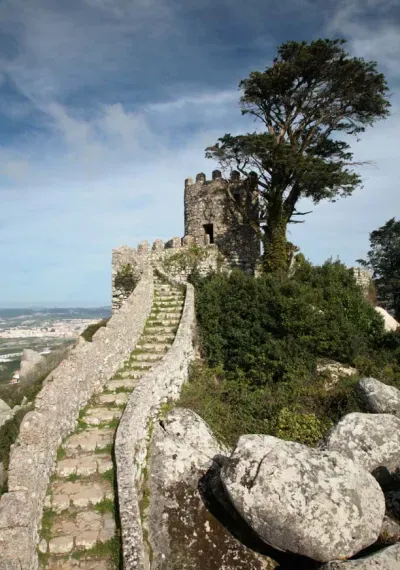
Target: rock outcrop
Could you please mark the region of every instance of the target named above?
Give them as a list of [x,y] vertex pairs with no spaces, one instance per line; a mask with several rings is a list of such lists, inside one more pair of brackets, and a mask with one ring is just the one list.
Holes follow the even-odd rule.
[[375,542],[379,534],[385,511],[384,496],[376,480],[358,464],[335,452],[316,450],[300,444],[281,440],[272,436],[248,435],[240,438],[236,447],[228,462],[221,469],[221,480],[237,510],[263,540],[276,549],[303,555],[320,562],[349,558]]
[[400,418],[400,391],[394,387],[385,384],[373,378],[362,378],[357,384],[355,388],[357,394],[364,406],[369,412],[381,414],[393,414]]
[[176,408],[159,424],[155,426],[151,447],[149,488],[150,504],[148,515],[149,541],[152,548],[152,570],[174,570],[178,568],[182,570],[218,570],[222,568],[240,570],[259,570],[273,567],[270,559],[261,556],[247,548],[232,536],[214,517],[206,508],[198,489],[199,481],[212,464],[215,455],[228,452],[216,440],[206,423],[194,412],[181,408]]
[[322,566],[320,570],[400,570],[400,544],[396,544],[385,548],[375,553],[365,557],[354,560],[341,562],[335,561],[329,563]]
[[28,382],[32,374],[45,360],[43,356],[37,352],[31,349],[24,349],[21,360],[19,374],[21,382]]
[[385,330],[388,332],[397,330],[398,326],[399,328],[399,323],[384,309],[380,307],[375,307],[375,310],[383,317]]
[[13,416],[13,412],[11,408],[5,401],[0,399],[0,427],[4,424]]
[[380,468],[385,468],[390,471],[395,471],[400,464],[400,419],[388,414],[378,414],[350,413],[343,417],[331,431],[322,445],[322,448],[328,451],[336,451],[354,461],[370,472]]

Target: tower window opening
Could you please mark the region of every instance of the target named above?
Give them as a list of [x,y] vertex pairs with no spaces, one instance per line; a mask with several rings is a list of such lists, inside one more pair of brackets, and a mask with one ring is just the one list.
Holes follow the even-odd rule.
[[210,244],[213,244],[214,242],[214,233],[213,224],[205,224],[203,227],[206,235],[209,235],[210,239]]

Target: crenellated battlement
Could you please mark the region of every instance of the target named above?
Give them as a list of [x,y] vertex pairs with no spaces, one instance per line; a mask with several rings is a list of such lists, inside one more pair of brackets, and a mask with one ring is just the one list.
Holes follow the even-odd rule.
[[192,186],[207,185],[217,182],[221,183],[219,185],[225,184],[228,182],[236,183],[240,182],[244,182],[244,179],[241,179],[240,173],[237,171],[232,171],[229,180],[223,179],[221,170],[215,169],[217,170],[212,171],[211,180],[207,180],[205,173],[198,173],[195,178],[195,182],[190,178],[185,179],[185,189]]
[[[113,276],[112,281],[113,311],[117,310],[124,302],[128,296],[127,292],[115,287],[115,280],[117,273],[129,265],[136,276],[141,274],[146,263],[150,262],[154,266],[167,266],[170,276],[185,281],[190,271],[183,267],[186,252],[193,258],[193,248],[204,248],[199,267],[203,274],[221,268],[228,270],[238,267],[249,273],[254,273],[260,254],[260,238],[255,228],[258,218],[258,200],[248,190],[248,178],[242,178],[238,171],[232,171],[229,179],[223,178],[221,170],[214,170],[211,175],[211,179],[207,179],[206,174],[201,172],[196,175],[194,182],[192,178],[185,179],[184,201],[185,221],[184,237],[174,236],[168,240],[156,239],[152,244],[146,240],[141,241],[136,248],[125,246],[113,250]],[[166,259],[174,259],[178,251],[182,253],[179,264],[167,263]]]

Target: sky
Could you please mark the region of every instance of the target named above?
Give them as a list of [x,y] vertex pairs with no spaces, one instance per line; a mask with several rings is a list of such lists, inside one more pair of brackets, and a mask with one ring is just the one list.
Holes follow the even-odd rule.
[[269,67],[279,45],[288,40],[308,41],[322,37],[343,37],[348,40],[345,48],[353,55],[375,61],[387,78],[391,92],[392,114],[388,120],[379,122],[351,146],[356,160],[373,162],[359,168],[364,186],[348,198],[315,206],[303,225],[290,226],[289,237],[314,264],[337,256],[350,267],[368,251],[369,233],[399,213],[400,199],[398,188],[400,149],[400,5],[397,0],[246,0],[235,0],[95,0],[0,0],[0,306],[101,306],[110,304],[112,248],[183,235],[183,199],[184,179],[205,171],[208,178],[217,164],[204,158],[204,149],[226,133],[237,134],[254,130],[254,124],[240,114],[238,83],[252,71]]

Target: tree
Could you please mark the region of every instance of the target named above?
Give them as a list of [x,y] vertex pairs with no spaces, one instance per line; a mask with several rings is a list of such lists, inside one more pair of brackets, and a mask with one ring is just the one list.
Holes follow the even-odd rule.
[[[338,197],[350,195],[361,183],[361,178],[352,168],[360,163],[354,162],[349,143],[334,138],[334,134],[358,135],[377,120],[388,116],[390,104],[386,96],[388,89],[384,75],[376,71],[376,62],[367,62],[360,58],[349,57],[342,47],[345,39],[320,39],[311,43],[290,41],[281,45],[271,67],[262,72],[254,71],[238,85],[244,91],[240,101],[243,114],[251,116],[261,124],[261,130],[238,136],[226,134],[213,146],[206,149],[206,157],[218,160],[223,170],[237,169],[248,181],[256,181],[260,205],[260,221],[263,227],[262,237],[264,244],[264,267],[265,271],[286,270],[288,261],[286,235],[288,223],[303,223],[298,217],[310,213],[297,211],[298,200],[308,197],[315,204],[323,200],[335,201]],[[246,184],[249,191],[254,191],[254,184]]]
[[363,266],[372,269],[377,291],[378,301],[389,311],[394,313],[396,319],[400,321],[400,221],[396,221],[395,218],[391,218],[381,227],[370,233],[370,249],[367,254],[367,260],[356,260]]

